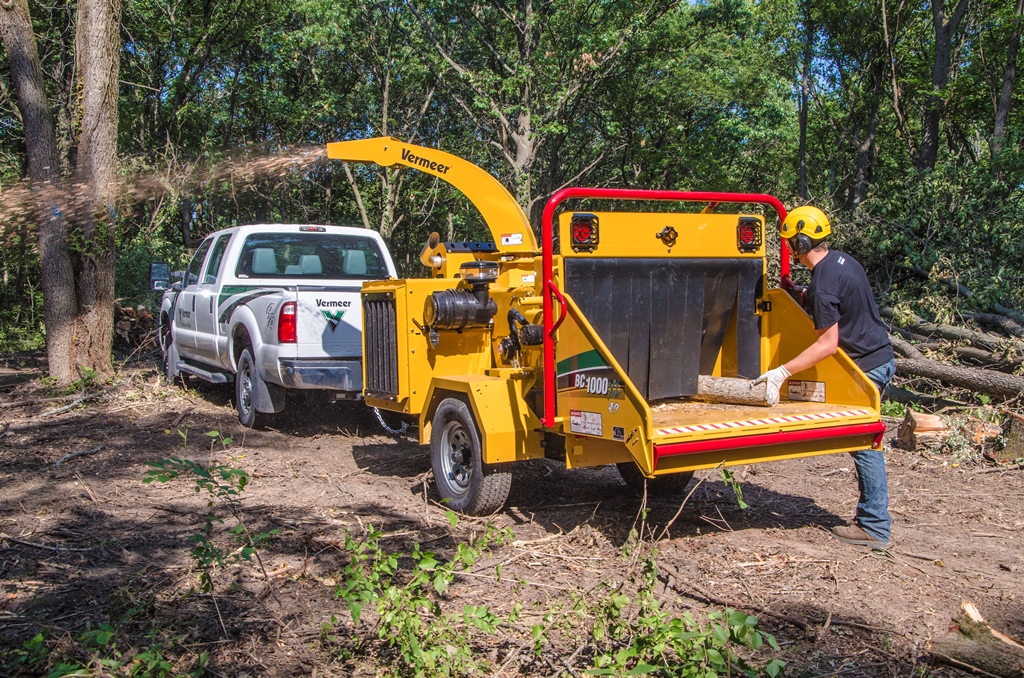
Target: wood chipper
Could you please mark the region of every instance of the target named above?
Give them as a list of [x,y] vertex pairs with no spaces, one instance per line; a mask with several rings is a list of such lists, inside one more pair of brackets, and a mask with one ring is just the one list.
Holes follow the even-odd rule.
[[[461,191],[478,209],[492,236],[491,242],[443,242],[433,233],[420,255],[431,277],[370,282],[362,287],[364,322],[364,396],[368,405],[418,417],[420,444],[429,444],[436,485],[453,510],[484,515],[500,508],[510,491],[510,463],[544,456],[562,459],[569,468],[616,464],[627,483],[681,489],[695,470],[878,447],[884,432],[877,389],[842,351],[789,380],[776,407],[713,403],[697,398],[702,380],[720,378],[750,379],[793,358],[817,337],[810,318],[784,289],[767,289],[765,219],[762,215],[715,213],[725,203],[770,207],[784,220],[785,208],[768,195],[613,189],[568,188],[553,195],[545,207],[539,246],[527,218],[510,193],[486,171],[453,155],[386,137],[328,144],[328,157],[346,161],[410,167],[442,179]],[[682,206],[682,211],[608,211],[559,209],[569,200]],[[783,280],[788,281],[788,252],[781,246]]]

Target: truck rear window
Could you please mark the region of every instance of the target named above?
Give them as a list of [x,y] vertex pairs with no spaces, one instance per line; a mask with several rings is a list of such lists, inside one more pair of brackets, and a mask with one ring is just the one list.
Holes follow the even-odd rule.
[[301,233],[257,233],[246,236],[235,272],[238,278],[309,278],[327,280],[370,279],[384,279],[389,275],[381,252],[376,242],[370,238],[332,233]]

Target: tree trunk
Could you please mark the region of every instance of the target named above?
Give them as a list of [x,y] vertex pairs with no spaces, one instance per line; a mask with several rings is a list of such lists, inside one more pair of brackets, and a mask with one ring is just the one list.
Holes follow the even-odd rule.
[[953,39],[958,30],[968,6],[968,0],[958,0],[952,16],[947,17],[944,0],[932,0],[932,7],[935,42],[935,51],[932,75],[932,91],[928,99],[924,116],[922,139],[917,165],[919,170],[933,170],[936,162],[940,127],[946,96],[944,91],[948,83]]
[[995,396],[1009,398],[1015,397],[1024,392],[1024,377],[984,369],[946,365],[932,360],[908,359],[896,359],[897,374],[904,376],[919,376],[940,380],[951,385]]
[[885,73],[885,63],[879,59],[872,66],[871,75],[872,79],[871,98],[868,128],[864,138],[858,141],[854,162],[856,169],[851,204],[852,211],[856,211],[867,196],[867,192],[871,181],[879,116],[880,94],[882,83]]
[[104,379],[113,374],[111,355],[113,323],[116,211],[115,181],[116,175],[119,79],[119,28],[121,0],[79,0],[76,39],[76,51],[81,119],[75,173],[85,192],[83,200],[88,209],[81,212],[78,225],[80,240],[76,273],[79,289],[79,317],[76,340],[76,360],[79,365],[94,369]]
[[32,183],[38,226],[37,235],[41,267],[48,366],[49,374],[62,384],[74,381],[73,343],[76,309],[74,272],[68,246],[68,237],[58,185],[60,174],[55,130],[46,95],[44,80],[31,23],[27,0],[10,0],[0,3],[0,34],[7,52],[11,73],[24,126],[29,177]]
[[1001,92],[996,109],[994,131],[992,145],[992,157],[998,162],[1009,114],[1013,84],[1015,79],[1015,65],[1021,37],[1021,17],[1024,12],[1024,0],[1017,0],[1015,8],[1015,15],[1014,26],[1010,36],[1007,52],[1007,57]]
[[928,644],[928,650],[931,655],[954,666],[976,673],[981,672],[986,675],[1010,678],[1020,676],[1024,665],[1024,644],[992,628],[971,601],[962,601],[961,613],[955,620],[951,631]]
[[803,20],[805,28],[805,35],[804,56],[802,68],[799,117],[799,192],[801,199],[806,200],[808,195],[807,178],[807,137],[808,109],[810,97],[810,69],[813,56],[813,44],[814,26],[809,15],[809,4],[805,2]]

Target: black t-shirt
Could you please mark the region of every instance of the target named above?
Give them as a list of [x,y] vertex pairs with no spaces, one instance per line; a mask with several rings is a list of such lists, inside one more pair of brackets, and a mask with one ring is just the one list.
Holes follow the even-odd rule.
[[813,318],[816,329],[821,330],[838,323],[839,345],[862,370],[866,372],[887,363],[894,355],[887,331],[881,320],[866,273],[860,264],[848,254],[831,250],[812,270],[812,278],[806,294],[806,306]]

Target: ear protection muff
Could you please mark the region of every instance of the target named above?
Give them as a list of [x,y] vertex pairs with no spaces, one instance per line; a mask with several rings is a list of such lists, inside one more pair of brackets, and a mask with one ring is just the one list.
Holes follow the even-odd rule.
[[801,232],[804,225],[804,221],[798,221],[797,226],[798,233],[788,240],[791,250],[797,255],[805,255],[812,251],[817,243],[804,233]]

